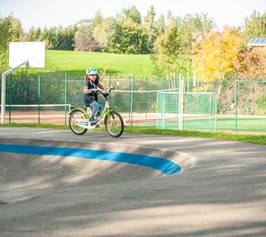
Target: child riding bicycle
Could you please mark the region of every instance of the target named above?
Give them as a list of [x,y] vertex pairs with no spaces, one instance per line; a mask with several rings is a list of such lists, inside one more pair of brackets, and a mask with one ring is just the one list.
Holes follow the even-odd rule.
[[[111,93],[114,89],[113,87],[106,89],[99,83],[99,74],[96,68],[88,68],[86,71],[86,77],[85,75],[86,82],[84,88],[84,104],[91,109],[84,110],[83,106],[72,109],[69,115],[69,127],[73,133],[77,135],[81,135],[85,134],[87,130],[95,129],[99,126],[101,120],[106,130],[109,135],[116,138],[121,136],[124,130],[124,124],[122,116],[112,107],[112,102],[108,99]],[[97,93],[101,94],[105,100],[105,104],[104,108],[98,101]]]
[[84,103],[86,107],[90,107],[91,111],[91,114],[89,119],[91,124],[91,125],[96,123],[99,122],[96,116],[96,112],[99,111],[100,113],[103,109],[103,106],[98,102],[97,89],[99,90],[99,88],[104,91],[106,89],[99,83],[100,77],[99,79],[99,74],[97,69],[93,67],[91,67],[86,70],[85,80],[86,80],[84,88]]

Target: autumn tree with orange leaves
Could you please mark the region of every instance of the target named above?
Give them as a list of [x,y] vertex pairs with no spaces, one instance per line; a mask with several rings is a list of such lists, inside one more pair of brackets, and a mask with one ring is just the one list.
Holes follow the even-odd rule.
[[230,73],[234,71],[234,65],[238,58],[239,53],[242,48],[244,43],[239,31],[232,28],[227,27],[221,32],[211,32],[204,37],[200,42],[194,45],[193,50],[193,57],[192,55],[194,70],[197,78],[204,81],[213,80],[223,80],[226,74]]
[[246,48],[239,53],[238,59],[235,64],[234,67],[240,78],[240,79],[247,80],[265,80],[266,76],[266,48],[264,47],[256,47],[254,48]]
[[[239,58],[239,52],[243,49],[244,41],[239,31],[233,28],[225,27],[222,32],[210,32],[199,42],[193,46],[193,52],[192,59],[194,71],[197,80],[204,81],[206,82],[204,88],[198,88],[201,90],[208,90],[209,86],[208,87],[208,82],[217,81],[218,86],[217,91],[217,99],[219,99],[221,93],[222,83],[226,75],[235,72],[235,64]],[[197,91],[197,88],[193,89]]]

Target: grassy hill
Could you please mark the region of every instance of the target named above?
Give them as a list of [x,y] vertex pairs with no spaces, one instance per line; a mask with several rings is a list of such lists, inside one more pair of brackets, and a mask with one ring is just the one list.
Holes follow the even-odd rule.
[[[46,68],[37,70],[42,72],[65,71],[79,71],[84,72],[87,67],[93,66],[100,69],[101,72],[105,72],[111,74],[126,74],[147,75],[147,76],[155,74],[154,66],[151,60],[150,55],[130,55],[116,54],[104,53],[88,52],[68,51],[50,50],[46,50]],[[36,69],[29,69],[32,71],[36,71]]]

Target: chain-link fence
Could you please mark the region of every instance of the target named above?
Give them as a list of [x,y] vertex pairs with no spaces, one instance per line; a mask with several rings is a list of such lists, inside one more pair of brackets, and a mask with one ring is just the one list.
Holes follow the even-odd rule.
[[215,93],[207,92],[187,92],[183,93],[177,92],[159,92],[158,95],[157,110],[158,114],[157,121],[157,127],[160,128],[180,129],[201,130],[207,130],[211,131],[216,130],[216,100]]
[[[6,120],[11,123],[25,122],[34,123],[43,123],[66,124],[68,115],[69,107],[77,107],[83,105],[83,89],[85,82],[83,76],[78,73],[71,73],[57,72],[55,73],[29,74],[25,73],[18,73],[11,75],[7,78]],[[126,124],[140,126],[155,126],[156,122],[156,96],[158,90],[173,90],[178,84],[178,80],[174,78],[159,79],[146,77],[142,78],[136,78],[132,75],[126,76],[119,75],[117,76],[105,75],[100,80],[102,85],[106,87],[115,87],[116,90],[112,92],[111,99],[113,105],[123,116]],[[100,96],[100,102],[104,102]]]
[[[113,105],[122,114],[127,125],[138,126],[161,127],[179,129],[181,121],[183,129],[214,130],[215,124],[215,120],[217,130],[223,130],[257,132],[266,132],[266,81],[258,81],[252,80],[248,81],[234,80],[225,80],[221,85],[217,82],[212,83],[210,87],[206,82],[193,81],[192,79],[186,79],[184,85],[186,90],[183,101],[183,120],[176,117],[179,113],[178,108],[180,105],[178,96],[169,94],[169,99],[165,93],[164,101],[170,100],[165,107],[172,105],[170,114],[177,120],[162,125],[162,120],[161,107],[163,103],[161,97],[163,92],[178,92],[179,84],[179,80],[176,76],[146,77],[136,77],[133,75],[103,75],[100,82],[106,87],[112,86],[116,88],[111,97]],[[32,123],[42,123],[67,124],[68,116],[69,108],[83,105],[83,97],[84,75],[73,72],[56,72],[37,74],[39,73],[27,73],[27,71],[22,69],[7,78],[6,111],[6,121],[17,123],[23,122]],[[204,94],[201,89],[205,90],[209,87],[208,91],[213,91],[214,93]],[[217,100],[217,107],[215,107],[215,97]],[[216,121],[215,119],[215,108],[217,112]],[[196,90],[201,93],[192,93]]]
[[235,80],[235,102],[233,106],[235,109],[235,130],[238,131],[266,132],[266,81],[253,81]]

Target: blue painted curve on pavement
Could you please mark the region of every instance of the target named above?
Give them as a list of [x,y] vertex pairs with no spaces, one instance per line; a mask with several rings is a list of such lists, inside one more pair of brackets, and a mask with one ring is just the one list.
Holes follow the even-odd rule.
[[181,168],[179,165],[165,158],[155,156],[151,156],[142,154],[138,154],[122,152],[116,152],[100,150],[96,150],[75,148],[56,147],[40,146],[21,145],[13,144],[0,144],[0,152],[4,152],[22,154],[44,155],[53,156],[69,156],[77,158],[93,159],[98,160],[105,160],[109,161],[125,163],[147,167],[157,170],[161,172],[165,175],[169,175],[174,174],[180,172]]

